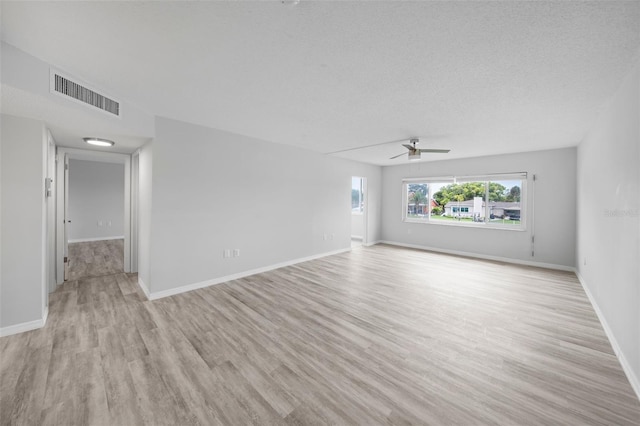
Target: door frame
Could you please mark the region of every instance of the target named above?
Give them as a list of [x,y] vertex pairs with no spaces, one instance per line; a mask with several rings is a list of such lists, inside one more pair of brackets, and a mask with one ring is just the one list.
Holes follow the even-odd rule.
[[362,183],[363,206],[362,219],[363,232],[362,239],[362,245],[367,247],[369,238],[368,237],[369,232],[368,227],[369,198],[368,193],[368,184],[366,176],[362,176],[352,175],[350,179],[357,178],[361,179]]
[[[131,193],[131,155],[63,147],[57,147],[57,194],[62,195],[57,197],[56,203],[57,207],[56,244],[56,281],[59,286],[64,282],[64,264],[66,237],[65,213],[68,194],[68,183],[65,179],[65,159],[71,159],[124,164],[124,273],[132,272],[131,255],[132,248]],[[137,232],[134,235],[137,240]]]
[[[57,187],[56,183],[57,179],[56,160],[56,143],[48,128],[46,131],[47,147],[46,175],[45,176],[45,193],[47,222],[46,227],[46,265],[45,269],[47,293],[55,291],[56,287],[56,273],[57,269],[56,258],[56,213]],[[47,296],[44,300],[48,300]]]
[[364,199],[363,212],[363,234],[362,245],[367,247],[369,240],[369,228],[368,224],[369,220],[368,221],[369,213],[369,202],[368,185],[368,181],[367,177],[361,177],[362,181],[362,190]]
[[130,272],[134,273],[138,273],[138,246],[139,202],[139,160],[140,150],[138,150],[131,155],[131,179],[130,184],[131,190],[130,194],[131,236],[131,251]]

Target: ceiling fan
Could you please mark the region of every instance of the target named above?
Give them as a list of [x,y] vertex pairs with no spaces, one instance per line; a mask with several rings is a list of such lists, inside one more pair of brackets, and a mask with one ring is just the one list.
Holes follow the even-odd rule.
[[402,156],[408,154],[408,160],[419,160],[421,157],[421,153],[447,153],[451,151],[448,149],[421,149],[417,147],[419,140],[418,138],[411,138],[409,141],[410,144],[403,144],[404,147],[408,149],[408,153],[403,153],[397,155],[390,158],[390,159],[394,159]]

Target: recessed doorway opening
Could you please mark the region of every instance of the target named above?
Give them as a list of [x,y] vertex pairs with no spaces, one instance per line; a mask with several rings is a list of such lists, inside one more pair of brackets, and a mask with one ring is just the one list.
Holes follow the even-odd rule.
[[362,177],[352,176],[351,195],[351,248],[359,247],[367,244],[367,213],[366,178]]
[[132,238],[136,236],[131,227],[131,155],[107,153],[66,148],[58,148],[58,218],[56,257],[56,281],[58,285],[68,280],[112,274],[122,272],[132,272],[131,257]]

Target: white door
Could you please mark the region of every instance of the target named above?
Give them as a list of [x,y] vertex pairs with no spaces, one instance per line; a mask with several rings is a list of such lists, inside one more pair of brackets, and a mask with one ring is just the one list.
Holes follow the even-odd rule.
[[46,218],[47,229],[46,233],[47,237],[47,250],[46,257],[47,261],[46,272],[46,276],[48,292],[53,292],[56,288],[56,243],[55,239],[56,231],[56,189],[55,185],[56,173],[56,149],[55,142],[50,134],[48,135],[47,156],[47,168],[45,182],[45,199],[47,220]]

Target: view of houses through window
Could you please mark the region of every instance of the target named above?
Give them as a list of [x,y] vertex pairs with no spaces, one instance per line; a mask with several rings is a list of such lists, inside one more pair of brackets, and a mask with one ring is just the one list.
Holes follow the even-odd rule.
[[439,180],[423,179],[408,179],[403,182],[404,198],[404,221],[415,222],[448,223],[453,224],[473,224],[503,227],[523,228],[523,204],[522,200],[524,185],[526,181],[526,174],[522,173],[511,175],[489,175],[465,180],[453,178]]

